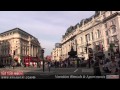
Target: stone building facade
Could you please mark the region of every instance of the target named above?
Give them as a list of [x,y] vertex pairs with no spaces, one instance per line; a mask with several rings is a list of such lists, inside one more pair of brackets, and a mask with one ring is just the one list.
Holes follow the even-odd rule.
[[50,60],[59,61],[61,60],[61,44],[60,43],[56,43],[55,46],[54,50],[53,48],[51,55],[52,53],[51,57],[52,55],[52,59]]
[[36,56],[41,54],[41,46],[37,38],[36,38],[30,34],[18,28],[14,28],[14,29],[6,31],[7,32],[0,33],[0,54],[2,62],[6,64],[11,62],[9,58],[11,55],[11,58],[13,58],[19,62],[20,64],[20,62],[23,58],[27,56],[36,57]]
[[85,60],[89,59],[90,49],[92,52],[93,57],[95,57],[96,53],[103,52],[105,56],[105,58],[110,58],[110,57],[112,54],[112,52],[110,48],[112,45],[113,44],[114,44],[113,49],[114,49],[114,53],[116,53],[118,49],[118,53],[120,51],[120,47],[119,49],[120,44],[119,39],[120,41],[120,11],[96,11],[94,15],[86,19],[81,20],[80,23],[79,23],[74,26],[70,26],[67,30],[65,34],[65,35],[62,36],[61,47],[61,56],[62,60],[66,60],[64,59],[68,58],[68,53],[71,49],[72,45],[75,51],[77,51],[77,56],[80,58],[84,58]]

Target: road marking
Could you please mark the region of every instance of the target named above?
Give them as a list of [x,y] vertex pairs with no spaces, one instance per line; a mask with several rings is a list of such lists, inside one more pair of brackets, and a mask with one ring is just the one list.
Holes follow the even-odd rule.
[[93,72],[93,69],[82,69],[82,72]]
[[77,69],[73,72],[77,72],[79,70]]

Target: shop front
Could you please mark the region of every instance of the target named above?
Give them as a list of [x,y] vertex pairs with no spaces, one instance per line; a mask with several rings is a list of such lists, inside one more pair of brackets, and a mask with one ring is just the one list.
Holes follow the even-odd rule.
[[5,56],[0,56],[0,66],[6,66],[4,67],[9,66],[10,66],[12,62],[12,57],[9,55]]

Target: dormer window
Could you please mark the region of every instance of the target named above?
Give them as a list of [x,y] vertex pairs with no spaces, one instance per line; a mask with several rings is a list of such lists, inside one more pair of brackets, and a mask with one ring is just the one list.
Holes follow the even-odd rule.
[[112,13],[112,11],[110,11],[110,16]]
[[103,18],[106,18],[105,12],[103,15]]
[[116,27],[112,27],[112,33],[115,33],[116,31]]
[[107,28],[107,23],[104,24],[105,28]]
[[115,20],[112,20],[111,23],[111,25],[115,25]]

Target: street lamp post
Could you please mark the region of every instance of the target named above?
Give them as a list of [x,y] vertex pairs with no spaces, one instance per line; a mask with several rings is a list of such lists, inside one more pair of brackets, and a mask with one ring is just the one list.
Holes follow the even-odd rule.
[[14,70],[15,63],[14,59],[15,55],[15,51],[14,49],[12,59],[12,64]]
[[88,48],[90,45],[89,43],[88,45],[88,40],[85,48],[86,48],[86,55],[88,52],[88,63],[90,69],[90,61]]
[[43,63],[43,73],[44,71],[44,49],[42,49],[42,53]]
[[118,39],[113,41],[115,42],[113,49],[114,49],[114,54],[116,57],[116,54],[118,58],[119,54],[119,40]]

